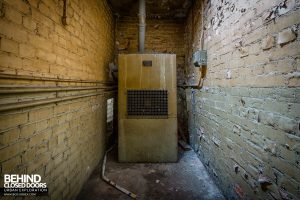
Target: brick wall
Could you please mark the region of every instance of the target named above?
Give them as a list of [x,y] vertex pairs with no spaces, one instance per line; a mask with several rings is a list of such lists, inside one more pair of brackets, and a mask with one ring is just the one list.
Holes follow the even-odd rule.
[[28,1],[16,0],[5,0],[0,2],[0,82],[1,86],[0,107],[0,167],[1,171],[0,184],[3,188],[3,174],[8,173],[29,174],[36,173],[42,175],[42,182],[47,182],[49,189],[50,199],[74,199],[84,183],[101,159],[105,149],[107,140],[106,127],[106,100],[114,96],[114,88],[108,80],[107,65],[114,57],[114,23],[112,14],[106,2],[93,0],[81,1],[77,0],[67,1],[67,26],[62,25],[63,1],[59,0]]
[[[177,85],[185,85],[185,50],[184,31],[184,27],[185,21],[183,20],[152,19],[147,19],[146,22],[145,47],[145,53],[175,53],[177,60]],[[134,53],[138,52],[138,21],[137,17],[123,17],[118,19],[116,35],[116,39],[117,53]],[[179,87],[177,92],[178,96],[177,102],[178,104],[178,114],[179,126],[180,135],[185,135],[186,138],[188,138],[187,133],[187,116],[185,107],[186,103],[185,96],[185,91]]]
[[[208,56],[207,75],[202,90],[187,90],[190,129],[192,145],[199,156],[226,196],[230,199],[294,199],[300,197],[300,164],[299,150],[300,136],[299,124],[300,120],[299,78],[300,44],[299,32],[300,20],[300,1],[287,0],[229,1],[210,0],[205,2],[204,12],[205,16],[204,48],[208,50]],[[198,12],[190,12],[187,22],[186,31],[186,38],[192,41],[187,47],[187,65],[190,66],[190,59],[193,51],[199,48],[199,41],[201,26],[200,15],[200,1],[196,1],[194,9]],[[194,69],[188,69],[191,75]]]
[[107,78],[106,67],[113,53],[113,17],[104,1],[70,1],[67,10],[67,26],[62,25],[61,20],[63,9],[63,1],[56,0],[44,1],[19,1],[7,1],[2,2],[2,17],[0,23],[1,28],[0,32],[1,36],[1,71],[9,74],[28,75],[64,78],[98,80],[103,80]]

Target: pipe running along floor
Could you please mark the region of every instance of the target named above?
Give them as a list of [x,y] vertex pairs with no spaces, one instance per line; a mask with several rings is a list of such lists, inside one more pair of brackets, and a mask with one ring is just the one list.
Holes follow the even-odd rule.
[[[106,172],[106,176],[111,180],[115,182],[119,185],[138,195],[137,199],[146,200],[220,200],[225,199],[213,181],[209,176],[205,168],[197,156],[192,150],[179,152],[179,161],[175,163],[144,164],[140,163],[117,163],[117,147],[107,155]],[[77,200],[124,200],[131,198],[109,185],[101,179],[101,163],[92,174],[84,186],[77,198]]]

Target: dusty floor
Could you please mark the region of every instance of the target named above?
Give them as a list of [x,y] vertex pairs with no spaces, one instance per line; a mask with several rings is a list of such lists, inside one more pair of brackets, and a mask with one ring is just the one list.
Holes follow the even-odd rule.
[[[192,150],[179,153],[179,163],[155,164],[139,164],[117,163],[117,153],[116,148],[108,154],[108,160],[106,166],[106,176],[132,192],[138,194],[138,199],[147,200],[220,200],[224,199],[221,193],[207,173],[203,165]],[[100,170],[101,166],[99,166],[93,173],[78,196],[76,200],[121,200],[130,199],[129,197],[102,181],[100,177]]]

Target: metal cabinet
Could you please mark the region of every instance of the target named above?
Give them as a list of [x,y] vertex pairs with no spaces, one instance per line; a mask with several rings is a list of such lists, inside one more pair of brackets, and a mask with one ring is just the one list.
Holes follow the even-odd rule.
[[118,156],[120,162],[176,162],[178,149],[177,144],[177,114],[176,91],[176,54],[120,54],[118,62],[118,76],[119,78],[118,89]]

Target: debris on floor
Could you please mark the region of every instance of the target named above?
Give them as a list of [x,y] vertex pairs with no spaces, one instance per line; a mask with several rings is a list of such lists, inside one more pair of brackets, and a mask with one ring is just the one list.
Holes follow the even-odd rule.
[[[179,159],[177,163],[117,163],[117,152],[115,148],[113,151],[108,154],[106,166],[106,176],[110,178],[113,181],[121,185],[130,191],[133,191],[137,193],[137,199],[146,200],[194,200],[198,199],[205,200],[225,199],[220,191],[209,176],[203,165],[194,152],[195,151],[179,151]],[[127,195],[117,190],[100,179],[101,173],[101,167],[97,167],[84,186],[77,198],[77,200],[123,200],[131,199]]]

